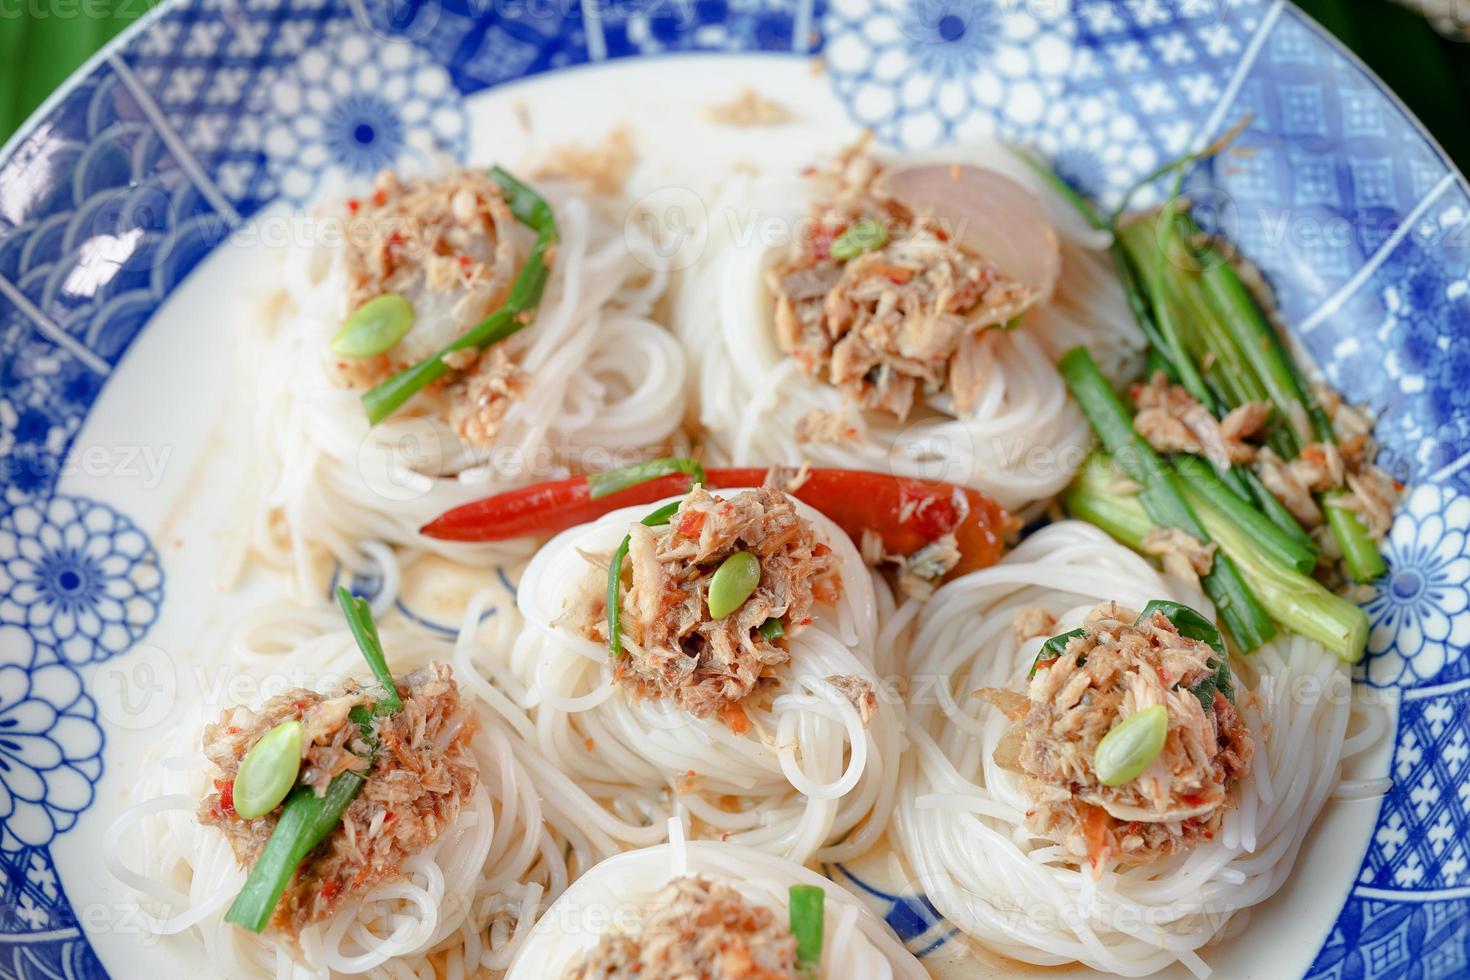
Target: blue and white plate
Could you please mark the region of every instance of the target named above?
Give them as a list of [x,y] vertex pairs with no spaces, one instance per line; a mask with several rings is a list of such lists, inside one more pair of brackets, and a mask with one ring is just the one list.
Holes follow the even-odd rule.
[[[868,126],[884,141],[914,150],[986,136],[1036,146],[1078,185],[1112,201],[1142,173],[1250,118],[1238,145],[1191,189],[1273,285],[1285,318],[1337,388],[1376,411],[1386,465],[1410,487],[1387,546],[1391,568],[1366,601],[1374,626],[1361,683],[1395,705],[1396,735],[1379,760],[1394,782],[1383,801],[1338,802],[1323,816],[1288,887],[1251,921],[1248,942],[1227,940],[1210,958],[1224,976],[1455,977],[1470,971],[1470,278],[1470,194],[1465,180],[1387,90],[1295,8],[1276,0],[535,0],[490,4],[452,0],[170,0],[76,75],[0,153],[0,946],[0,977],[186,976],[176,949],[154,944],[98,857],[109,813],[128,800],[127,770],[168,718],[231,679],[203,675],[191,650],[212,623],[215,578],[232,534],[219,520],[237,487],[227,462],[243,439],[225,409],[252,396],[235,381],[229,339],[267,250],[290,239],[292,211],[330,187],[392,165],[525,160],[557,142],[627,124],[645,163],[633,179],[652,189],[744,161],[775,169],[805,162]],[[894,894],[864,868],[845,869],[917,953],[953,963],[959,943],[919,895]],[[778,137],[701,128],[698,111],[753,82],[798,113]]]

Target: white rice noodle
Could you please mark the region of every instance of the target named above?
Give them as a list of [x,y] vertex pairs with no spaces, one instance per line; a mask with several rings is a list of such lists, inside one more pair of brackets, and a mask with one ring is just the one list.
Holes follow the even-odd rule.
[[912,647],[914,677],[934,678],[939,695],[911,703],[909,731],[914,746],[903,762],[895,836],[925,893],[949,921],[989,949],[1016,960],[1043,965],[1080,962],[1094,969],[1126,976],[1148,975],[1178,962],[1203,977],[1209,970],[1197,952],[1225,929],[1233,915],[1266,900],[1284,884],[1314,818],[1338,787],[1345,757],[1372,744],[1356,734],[1382,728],[1383,719],[1354,713],[1348,668],[1312,641],[1288,635],[1233,663],[1242,715],[1256,740],[1255,762],[1217,839],[1147,867],[1105,871],[1099,879],[1067,862],[1061,848],[1026,831],[1023,817],[1030,803],[1017,776],[998,767],[993,753],[1010,722],[972,692],[985,686],[1020,686],[1043,638],[1016,644],[1012,617],[1024,606],[1040,606],[1058,618],[1057,631],[1077,627],[1090,607],[1110,599],[1137,610],[1154,597],[1199,602],[1093,526],[1068,521],[1048,526],[1031,536],[998,565],[963,577],[941,588],[921,612]]
[[[270,929],[258,937],[225,922],[223,916],[246,879],[221,831],[198,823],[196,809],[210,789],[210,767],[199,749],[203,726],[219,716],[223,705],[199,705],[139,768],[136,794],[146,801],[121,813],[106,835],[105,850],[112,875],[137,893],[146,921],[156,935],[188,933],[198,939],[216,976],[244,977],[352,976],[386,968],[401,974],[452,976],[504,971],[539,913],[579,873],[616,849],[606,837],[594,838],[578,829],[577,801],[561,781],[542,779],[550,767],[516,733],[530,727],[503,698],[495,706],[480,698],[460,668],[456,670],[462,696],[482,725],[472,744],[479,766],[480,784],[455,821],[437,841],[405,862],[404,875],[302,932],[298,952]],[[232,634],[224,665],[260,685],[256,702],[291,688],[331,689],[347,677],[368,674],[355,644],[334,610],[307,610],[281,602],[261,610]],[[401,675],[433,659],[457,664],[456,647],[475,646],[467,631],[457,642],[388,627],[382,634],[391,669]],[[486,597],[477,596],[470,605],[483,606]]]
[[[534,322],[502,343],[532,379],[528,392],[510,408],[490,449],[465,444],[444,421],[441,398],[421,394],[382,425],[369,429],[357,392],[336,386],[329,377],[329,343],[347,314],[344,256],[337,246],[320,242],[284,253],[279,273],[284,293],[275,295],[245,331],[242,355],[249,372],[245,387],[252,410],[252,484],[247,491],[249,527],[241,551],[292,571],[302,595],[317,595],[324,560],[333,559],[361,573],[374,567],[361,542],[374,541],[466,559],[529,554],[529,544],[475,545],[433,541],[416,533],[423,524],[449,508],[518,484],[564,476],[570,468],[601,469],[631,461],[669,443],[683,419],[685,360],[674,336],[650,317],[668,281],[649,257],[653,246],[635,227],[627,230],[557,184],[541,188],[557,214],[561,239],[544,299]],[[405,342],[430,352],[453,337],[442,330],[454,321],[422,310]]]
[[[575,784],[603,803],[597,827],[628,845],[644,846],[664,840],[665,824],[679,804],[689,812],[694,837],[719,837],[800,862],[843,860],[865,852],[882,833],[895,801],[896,760],[901,749],[902,706],[882,697],[873,651],[878,636],[876,582],[848,538],[822,515],[798,501],[795,507],[840,558],[843,597],[835,611],[818,606],[813,624],[791,641],[792,660],[778,672],[778,693],[767,703],[745,708],[752,725],[739,735],[716,717],[699,719],[667,699],[632,698],[615,683],[606,647],[576,634],[562,622],[564,610],[584,584],[598,589],[606,574],[586,558],[610,556],[631,524],[651,511],[654,505],[622,510],[557,536],[533,558],[522,577],[517,598],[525,625],[514,646],[510,670],[534,723],[537,749]],[[882,703],[865,729],[854,706],[824,678],[833,675],[857,675],[872,681]]]
[[991,330],[986,347],[992,365],[980,396],[966,416],[956,418],[948,395],[931,396],[902,423],[886,413],[848,411],[866,435],[861,443],[797,443],[795,424],[812,410],[844,411],[843,395],[825,381],[808,377],[778,348],[773,323],[774,302],[765,282],[765,270],[785,253],[793,230],[805,227],[810,189],[797,177],[738,178],[728,185],[711,211],[708,242],[701,258],[678,286],[673,322],[691,361],[691,399],[697,400],[712,460],[740,465],[797,463],[877,469],[971,485],[1016,511],[1055,495],[1069,482],[1091,445],[1091,432],[1053,367],[1054,358],[1073,345],[1087,344],[1111,378],[1122,379],[1138,368],[1142,343],[1106,251],[1108,236],[1082,229],[1066,204],[1007,153],[994,147],[953,153],[953,159],[979,162],[1023,181],[1041,196],[1063,240],[1063,264],[1056,294],[1014,331]]
[[672,843],[625,853],[604,861],[573,884],[536,924],[511,969],[508,980],[544,980],[559,977],[582,960],[611,928],[636,933],[644,910],[671,879],[686,873],[712,879],[737,889],[750,903],[768,907],[784,923],[789,918],[788,895],[792,884],[820,886],[826,892],[821,977],[923,980],[928,976],[915,958],[899,943],[886,924],[842,888],[791,861],[733,844],[695,841],[685,844],[680,855]]

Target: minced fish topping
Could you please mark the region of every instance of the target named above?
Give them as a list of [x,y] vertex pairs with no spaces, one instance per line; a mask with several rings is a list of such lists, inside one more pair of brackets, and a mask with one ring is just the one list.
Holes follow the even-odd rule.
[[[632,525],[621,603],[625,653],[616,667],[617,681],[642,696],[667,697],[699,717],[717,714],[739,732],[749,724],[740,704],[768,682],[791,655],[786,642],[810,626],[815,605],[835,606],[842,594],[838,559],[784,492],[767,486],[723,499],[696,485],[664,528]],[[723,561],[739,550],[752,553],[759,560],[759,580],[754,592],[732,614],[712,619],[707,602],[711,579]],[[582,632],[606,643],[605,607],[594,600],[583,609]],[[773,618],[781,623],[785,636],[768,640],[759,628]]]
[[[1038,300],[1036,291],[955,244],[953,230],[932,215],[918,214],[874,188],[883,167],[858,144],[810,174],[817,190],[810,214],[812,232],[798,236],[787,254],[768,271],[768,284],[774,296],[776,336],[783,351],[793,356],[808,375],[824,376],[859,406],[905,418],[919,398],[950,392],[956,411],[965,412],[975,401],[984,382],[987,362],[980,345],[986,329],[1010,323]],[[882,228],[881,242],[853,256],[841,248],[842,237],[865,223]]]
[[[402,295],[415,307],[415,324],[405,337],[383,353],[364,357],[332,357],[330,374],[337,385],[357,389],[371,387],[403,371],[475,326],[504,303],[524,257],[517,243],[516,221],[501,187],[484,172],[466,169],[435,178],[401,178],[385,170],[368,196],[347,200],[343,250],[349,312],[384,294]],[[530,378],[497,344],[482,351],[464,349],[444,358],[451,371],[433,387],[445,395],[446,420],[461,437],[474,445],[489,446],[510,406],[522,396]],[[418,339],[427,329],[435,339],[431,344]],[[453,328],[445,334],[440,321]]]
[[[1145,865],[1214,838],[1226,813],[1236,807],[1238,785],[1249,775],[1255,748],[1253,738],[1231,699],[1216,681],[1220,655],[1207,643],[1183,636],[1161,611],[1135,626],[1136,614],[1113,603],[1098,606],[1084,619],[1084,633],[1069,640],[1062,655],[1038,663],[1024,694],[1001,688],[976,692],[997,706],[1013,723],[995,750],[996,762],[1021,776],[1032,803],[1025,824],[1036,835],[1055,841],[1099,872],[1108,864]],[[1163,751],[1140,775],[1117,786],[1103,785],[1092,767],[1097,745],[1121,720],[1156,705],[1167,708],[1168,726]],[[1027,610],[1017,615],[1017,638],[1044,636],[1053,625],[1043,610]]]
[[797,980],[796,962],[797,944],[788,927],[770,908],[750,902],[736,888],[698,876],[683,876],[670,881],[651,902],[636,933],[618,932],[604,935],[583,961],[569,969],[562,980]]
[[[462,701],[449,667],[435,662],[397,680],[402,710],[374,721],[378,744],[377,761],[336,829],[303,861],[274,911],[271,924],[293,938],[309,925],[329,917],[346,903],[399,876],[405,860],[435,841],[454,820],[478,784],[478,766],[470,746],[478,722]],[[204,731],[203,750],[215,767],[214,790],[203,799],[197,815],[201,823],[222,830],[242,868],[254,866],[275,826],[280,810],[246,821],[233,808],[233,783],[243,758],[262,736],[284,721],[298,720],[303,724],[301,782],[321,796],[337,774],[365,769],[367,749],[349,711],[377,701],[376,689],[349,681],[328,695],[299,688],[272,698],[259,708],[233,707]]]

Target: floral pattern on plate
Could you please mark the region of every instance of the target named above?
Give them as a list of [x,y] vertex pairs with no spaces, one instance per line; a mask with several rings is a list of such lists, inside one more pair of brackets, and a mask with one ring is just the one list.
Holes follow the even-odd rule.
[[144,634],[157,615],[164,591],[158,556],[145,534],[123,515],[100,503],[79,498],[56,496],[42,503],[17,505],[0,519],[0,623],[27,628],[37,640],[56,650],[69,663],[78,664],[105,659],[125,651]]
[[264,140],[270,171],[283,196],[299,206],[318,195],[324,183],[339,186],[368,180],[389,166],[407,172],[426,172],[443,159],[463,158],[468,126],[459,92],[453,89],[448,73],[422,50],[406,40],[379,41],[359,32],[343,32],[326,44],[309,51],[270,88]]

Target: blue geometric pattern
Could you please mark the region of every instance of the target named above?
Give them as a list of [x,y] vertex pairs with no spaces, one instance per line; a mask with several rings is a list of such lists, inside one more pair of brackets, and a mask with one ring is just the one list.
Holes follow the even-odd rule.
[[1315,312],[1351,280],[1450,172],[1429,139],[1383,95],[1366,71],[1343,56],[1334,42],[1293,10],[1278,17],[1262,39],[1251,68],[1242,75],[1236,99],[1221,114],[1211,140],[1240,120],[1250,119],[1248,127],[1227,151],[1206,167],[1205,181],[1213,187],[1208,203],[1215,222],[1277,285],[1278,304],[1288,321],[1307,329]]
[[[0,977],[102,977],[46,850],[91,802],[105,738],[78,671],[127,651],[154,622],[164,595],[159,557],[140,528],[104,503],[55,494],[73,442],[104,382],[157,308],[205,256],[268,204],[303,201],[336,183],[467,151],[464,97],[508,81],[606,59],[706,51],[821,52],[831,90],[852,120],[912,149],[989,134],[1035,146],[1073,183],[1108,203],[1161,163],[1250,119],[1232,149],[1196,170],[1188,187],[1202,223],[1229,234],[1275,289],[1283,316],[1335,386],[1376,413],[1385,464],[1411,487],[1386,547],[1390,568],[1366,604],[1373,626],[1363,681],[1404,692],[1390,793],[1355,887],[1313,969],[1313,975],[1380,978],[1465,976],[1470,905],[1470,801],[1462,792],[1470,719],[1470,435],[1470,194],[1427,137],[1376,82],[1290,6],[1273,0],[968,0],[701,0],[488,4],[467,0],[174,0],[64,93],[0,161],[0,724],[16,736],[0,742],[0,933],[25,936],[0,963]],[[834,868],[885,903],[887,921],[922,956],[952,934],[921,893],[890,894]],[[455,628],[402,610],[431,630]]]
[[[0,313],[6,319],[17,312],[16,303],[26,303],[46,320],[55,340],[81,354],[82,365],[104,376],[152,310],[221,238],[211,210],[158,133],[146,122],[146,110],[121,76],[105,65],[72,90],[43,126],[37,128],[0,167],[0,181],[6,188],[4,207],[0,209],[0,274],[16,292]],[[23,401],[42,411],[48,392],[35,391]],[[69,384],[71,376],[51,379]]]
[[[495,85],[590,61],[589,44],[601,44],[595,20],[586,21],[576,2],[520,2],[495,4],[491,15],[489,5],[471,0],[367,0],[353,8],[367,11],[367,27],[375,34],[409,39],[427,51],[434,61],[448,69],[456,88],[465,96]],[[639,4],[595,3],[592,8],[648,7],[657,8],[662,4]]]
[[349,27],[353,16],[347,3],[275,3],[270,0],[210,0],[206,2],[169,5],[147,31],[141,32],[113,53],[112,68],[129,74],[154,102],[167,130],[218,190],[221,221],[231,226],[281,193],[266,162],[264,120],[270,92],[283,73],[306,52],[319,46],[327,36]]
[[[1465,342],[1470,324],[1470,193],[1450,177],[1433,188],[1399,226],[1399,237],[1383,246],[1369,265],[1355,271],[1359,278],[1350,294],[1322,306],[1322,314],[1305,322],[1300,337],[1322,366],[1328,380],[1374,410],[1378,417],[1376,432],[1386,451],[1386,463],[1397,478],[1407,481],[1451,479],[1470,445],[1470,388],[1463,382],[1470,367],[1470,349]],[[1341,324],[1354,324],[1354,330],[1341,329]]]
[[1107,204],[1115,203],[1125,189],[1166,162],[1199,145],[1205,127],[1223,111],[1236,72],[1249,61],[1253,43],[1277,6],[1269,0],[1188,0],[1117,3],[1106,0],[1083,0],[1073,5],[1079,54],[1068,77],[1065,97],[1053,107],[1035,141],[1068,180],[1097,194]]
[[10,956],[0,960],[0,977],[4,980],[48,980],[106,976],[80,928],[48,851],[42,848],[23,848],[15,851],[0,851],[0,930],[6,934],[24,936],[26,941],[13,947]]
[[774,51],[802,53],[818,50],[822,45],[819,29],[822,4],[795,4],[774,0],[694,0],[690,2],[650,3],[595,3],[596,23],[592,30],[600,29],[605,57],[611,58],[705,51]]
[[344,29],[328,36],[321,45],[308,51],[270,86],[261,128],[270,176],[283,198],[299,206],[321,193],[323,180],[335,176],[337,187],[349,180],[366,181],[392,165],[403,171],[429,171],[441,158],[464,158],[468,126],[460,93],[453,88],[448,73],[421,48],[402,40],[379,41],[356,30]]
[[1354,901],[1334,928],[1308,975],[1311,980],[1385,980],[1389,978],[1412,978],[1416,980],[1465,977],[1470,964],[1470,925],[1463,900],[1407,903],[1370,901]]
[[1470,895],[1470,890],[1470,820],[1470,736],[1463,725],[1470,692],[1462,689],[1442,696],[1406,700],[1400,708],[1400,735],[1390,772],[1395,784],[1385,799],[1369,851],[1358,878],[1359,885],[1390,891],[1417,893],[1459,889]]

